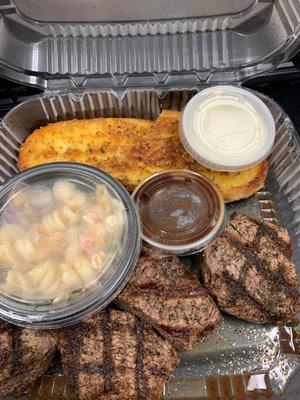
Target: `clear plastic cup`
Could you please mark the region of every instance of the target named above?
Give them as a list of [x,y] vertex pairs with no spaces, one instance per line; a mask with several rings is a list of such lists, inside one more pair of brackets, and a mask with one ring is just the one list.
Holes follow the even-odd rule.
[[196,161],[208,168],[214,170],[231,172],[244,170],[258,164],[268,157],[272,149],[275,138],[275,122],[269,109],[257,96],[250,91],[238,87],[227,85],[208,87],[194,96],[188,103],[183,111],[180,126],[181,139],[185,148]]
[[169,171],[153,175],[136,188],[132,196],[138,208],[142,225],[142,234],[143,240],[157,250],[181,256],[197,253],[201,251],[222,232],[226,220],[224,202],[218,191],[211,181],[196,173],[188,171]]
[[[3,184],[0,191],[0,318],[17,325],[44,329],[57,328],[75,323],[103,308],[115,298],[127,282],[139,255],[141,243],[140,223],[137,211],[129,194],[121,184],[105,172],[88,166],[74,163],[51,163],[29,169],[14,176]],[[55,244],[45,253],[49,242]],[[78,227],[85,230],[81,233]]]

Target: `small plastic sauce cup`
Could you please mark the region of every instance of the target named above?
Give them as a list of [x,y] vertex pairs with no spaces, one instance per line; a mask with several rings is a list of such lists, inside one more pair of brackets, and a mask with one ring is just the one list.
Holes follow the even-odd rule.
[[162,173],[156,174],[149,178],[136,188],[132,196],[138,208],[142,225],[142,234],[143,240],[157,250],[178,255],[187,255],[199,252],[205,248],[209,243],[221,233],[225,222],[225,211],[224,202],[213,183],[199,174],[188,171],[169,171]]
[[181,140],[185,148],[194,159],[207,168],[214,170],[231,172],[244,170],[258,164],[268,157],[273,147],[275,136],[275,124],[272,114],[266,105],[252,92],[238,87],[221,85],[208,88],[203,90],[192,98],[183,110],[180,127]]

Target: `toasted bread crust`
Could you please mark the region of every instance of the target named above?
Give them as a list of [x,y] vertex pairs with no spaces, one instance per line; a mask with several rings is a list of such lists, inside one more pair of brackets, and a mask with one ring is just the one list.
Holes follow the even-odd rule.
[[219,189],[226,203],[227,202],[231,202],[246,198],[247,198],[255,193],[263,187],[268,173],[268,163],[266,160],[261,163],[247,170],[234,173],[221,172],[208,170],[201,166],[197,172],[198,172],[212,180]]
[[210,171],[196,162],[184,149],[180,139],[178,125],[181,112],[165,109],[155,121],[130,118],[102,118],[64,121],[53,123],[35,130],[23,143],[20,150],[18,165],[19,169],[23,170],[33,166],[55,161],[72,161],[84,163],[97,167],[109,173],[122,182],[129,191],[133,191],[137,185],[154,173],[172,169],[184,169],[201,173],[213,181],[219,189],[226,202],[233,201],[248,197],[254,193],[262,187],[266,178],[269,164],[265,161],[258,165],[247,170],[236,173]]

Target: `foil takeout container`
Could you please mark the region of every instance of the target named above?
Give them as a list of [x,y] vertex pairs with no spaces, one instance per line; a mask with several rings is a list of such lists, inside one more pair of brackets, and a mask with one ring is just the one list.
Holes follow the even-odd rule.
[[[217,398],[226,399],[230,396],[244,399],[257,393],[266,396],[284,391],[287,387],[286,395],[289,399],[298,400],[297,393],[293,391],[289,393],[288,384],[300,367],[299,344],[299,336],[294,326],[279,327],[267,325],[254,325],[226,316],[220,328],[203,341],[199,342],[192,351],[180,353],[181,362],[169,382],[165,385],[164,399]],[[79,93],[69,92],[53,92],[33,97],[14,108],[2,120],[0,132],[1,153],[0,162],[0,178],[2,182],[19,172],[16,165],[20,143],[36,128],[47,123],[75,118],[108,117],[133,117],[155,119],[162,109],[174,109],[181,110],[187,102],[198,91],[194,90],[173,90],[159,94],[154,90],[131,90],[120,96],[113,91],[87,90]],[[300,278],[300,184],[299,178],[300,168],[300,141],[290,119],[274,101],[263,95],[256,93],[272,113],[276,126],[275,144],[269,159],[269,172],[264,189],[248,199],[226,205],[228,215],[234,211],[243,212],[252,216],[276,223],[288,229],[293,245],[293,257]],[[54,369],[51,374],[46,376],[28,392],[27,399],[60,399],[67,398],[64,388],[64,382],[59,369]],[[201,265],[201,257],[191,256],[183,258],[186,265],[197,274]]]

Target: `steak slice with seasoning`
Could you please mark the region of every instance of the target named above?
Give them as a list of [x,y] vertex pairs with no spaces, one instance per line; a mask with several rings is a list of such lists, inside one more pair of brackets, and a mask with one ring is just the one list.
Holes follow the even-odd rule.
[[116,301],[119,307],[132,312],[148,322],[154,327],[179,350],[190,350],[198,340],[217,326],[221,320],[221,313],[211,298],[195,276],[191,274],[176,256],[163,254],[148,248],[144,247],[136,267],[127,285]]
[[161,398],[164,384],[169,378],[179,361],[176,352],[170,344],[156,333],[153,329],[131,313],[110,309],[106,309],[100,313],[72,327],[63,329],[60,333],[59,347],[61,352],[63,368],[69,388],[77,398],[84,400],[104,399],[127,400],[157,399]]
[[234,213],[231,217],[230,223],[224,230],[223,234],[217,239],[205,250],[203,270],[204,285],[216,301],[220,308],[232,315],[247,321],[257,323],[283,323],[295,315],[299,306],[299,294],[296,273],[292,258],[291,240],[286,230],[268,222],[261,222],[239,213]]
[[56,347],[56,337],[53,333],[45,332],[29,329],[25,329],[14,326],[0,320],[0,398],[7,396],[19,397],[41,376],[43,375],[48,368]]

